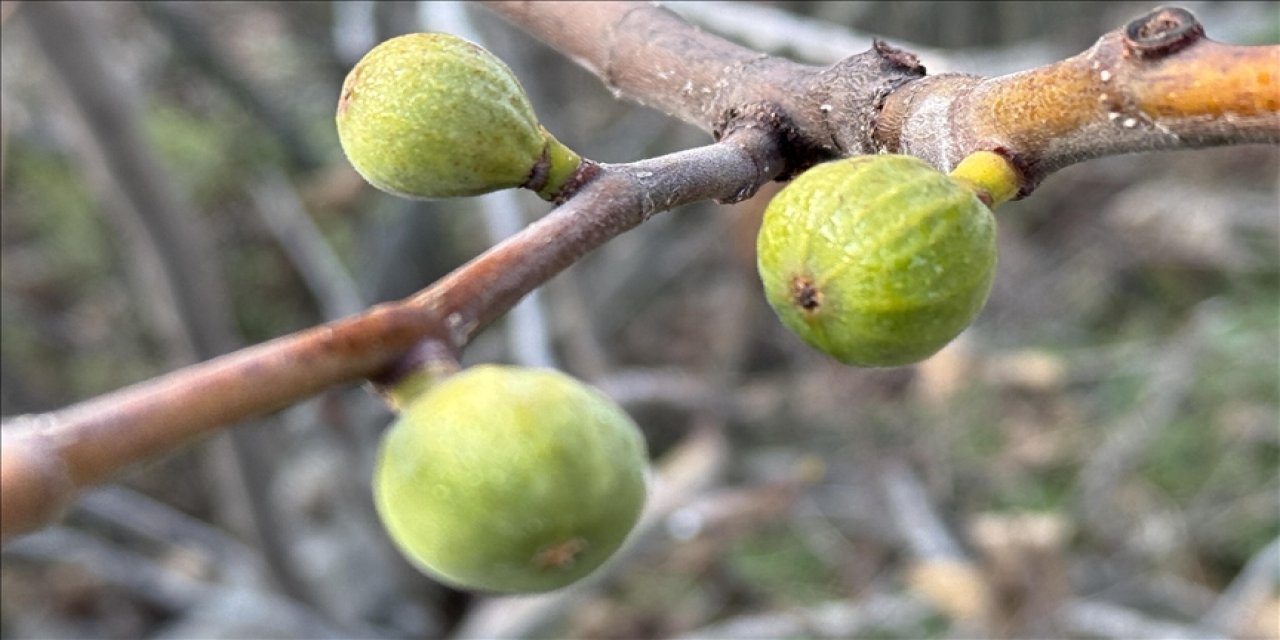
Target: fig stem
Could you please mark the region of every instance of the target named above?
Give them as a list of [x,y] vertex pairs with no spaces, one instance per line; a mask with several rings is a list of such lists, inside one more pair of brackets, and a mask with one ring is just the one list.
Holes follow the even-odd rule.
[[1007,159],[996,153],[989,151],[977,151],[965,157],[952,171],[949,175],[975,192],[982,201],[991,209],[1009,200],[1019,192],[1020,174]]
[[583,162],[581,156],[562,143],[544,128],[542,130],[547,143],[544,154],[545,160],[548,164],[547,175],[545,182],[536,192],[543,200],[554,201],[565,184],[570,181]]
[[398,413],[441,381],[461,370],[461,366],[454,351],[443,342],[436,339],[428,339],[419,343],[383,378],[373,381],[374,389],[393,412]]

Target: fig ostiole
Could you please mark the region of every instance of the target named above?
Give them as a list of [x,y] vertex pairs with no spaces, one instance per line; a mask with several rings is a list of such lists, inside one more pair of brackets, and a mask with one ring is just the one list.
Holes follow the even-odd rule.
[[985,303],[993,281],[996,262],[996,230],[993,215],[969,184],[949,177],[915,157],[899,155],[857,156],[818,165],[803,173],[776,195],[767,207],[757,243],[759,270],[767,300],[784,325],[812,346],[849,365],[875,367],[902,366],[918,362],[940,350],[971,323]]
[[561,588],[595,571],[621,547],[640,516],[647,495],[647,449],[641,432],[623,410],[594,388],[554,370],[480,364],[436,381],[408,404],[382,438],[374,479],[375,505],[392,540],[415,565],[445,583],[467,590],[501,593],[532,593]]
[[343,83],[335,118],[342,149],[354,168],[376,188],[408,198],[429,199],[477,195],[504,188],[529,187],[545,199],[552,200],[583,160],[539,124],[523,88],[508,67],[483,47],[446,33],[414,33],[393,38],[376,46],[355,65]]

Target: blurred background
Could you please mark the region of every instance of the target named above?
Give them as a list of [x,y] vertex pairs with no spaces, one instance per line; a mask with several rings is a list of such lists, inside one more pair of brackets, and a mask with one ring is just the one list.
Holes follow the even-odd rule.
[[[7,545],[0,555],[0,635],[7,638],[586,637],[593,638],[1280,637],[1280,152],[1260,145],[1100,159],[1052,175],[1032,197],[1001,209],[1000,267],[991,301],[973,328],[937,356],[912,369],[852,370],[808,349],[779,325],[762,297],[754,264],[754,237],[773,187],[733,207],[704,203],[660,215],[579,262],[486,332],[466,352],[466,362],[510,362],[557,367],[595,384],[625,405],[646,433],[657,467],[650,509],[630,548],[584,585],[538,598],[487,598],[447,590],[411,568],[392,549],[374,515],[368,484],[374,448],[390,415],[366,388],[338,389],[122,475],[118,483],[87,494],[61,523]],[[612,96],[597,79],[481,8],[439,2],[0,3],[0,185],[0,348],[3,416],[50,410],[213,356],[414,293],[550,208],[527,192],[436,202],[403,201],[368,188],[342,158],[332,112],[344,73],[376,42],[408,31],[445,30],[481,41],[514,68],[548,129],[589,158],[622,163],[708,143],[707,134]],[[671,7],[705,29],[771,53],[822,65],[867,48],[873,35],[918,52],[929,72],[1007,73],[1075,54],[1156,3],[1026,3],[1022,2],[678,3]],[[1186,2],[1214,39],[1243,45],[1280,42],[1280,4]]]

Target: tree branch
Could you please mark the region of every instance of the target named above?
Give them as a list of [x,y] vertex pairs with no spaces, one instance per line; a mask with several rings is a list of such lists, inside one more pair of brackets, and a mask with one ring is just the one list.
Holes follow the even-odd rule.
[[775,176],[761,167],[781,168],[778,143],[762,130],[742,130],[716,144],[630,164],[598,166],[596,177],[560,208],[407,300],[375,306],[364,313],[251,347],[51,413],[15,418],[0,429],[0,532],[5,540],[53,520],[71,501],[79,489],[104,481],[121,468],[165,453],[240,420],[277,410],[336,385],[376,377],[423,339],[435,338],[458,350],[529,292],[586,254],[654,214],[682,204],[712,198],[731,199]]
[[786,176],[830,157],[890,151],[918,156],[947,172],[972,151],[992,149],[1011,159],[1024,175],[1020,196],[1026,196],[1045,176],[1069,164],[1100,156],[1142,151],[1280,141],[1280,46],[1234,46],[1208,40],[1195,17],[1180,8],[1160,8],[1106,35],[1081,55],[1022,72],[997,77],[951,74],[924,77],[915,56],[880,43],[827,69],[802,65],[752,52],[685,24],[665,10],[643,3],[487,2],[488,7],[578,61],[617,92],[715,133],[759,121],[778,128],[788,141]]
[[892,89],[925,73],[914,56],[878,43],[868,52],[853,55],[828,68],[810,66],[752,51],[695,28],[666,10],[643,2],[516,2],[485,2],[487,7],[574,59],[597,76],[617,94],[658,109],[719,136],[739,128],[763,127],[778,131],[786,141],[784,177],[834,156],[873,152],[871,134],[879,104]]
[[1023,196],[1049,172],[1083,159],[1110,153],[1253,142],[1280,142],[1280,105],[1275,68],[1280,46],[1240,47],[1210,42],[1188,12],[1164,8],[1106,35],[1082,55],[1022,73],[988,79],[958,75],[927,77],[914,56],[879,43],[824,70],[759,54],[693,28],[666,11],[644,3],[561,3],[491,2],[490,7],[590,68],[618,93],[663,110],[714,133],[719,144],[625,165],[589,165],[595,172],[562,207],[413,297],[216,359],[49,414],[25,417],[5,425],[0,460],[0,533],[5,539],[53,519],[81,487],[100,482],[126,465],[157,456],[229,424],[281,408],[334,385],[379,376],[425,338],[457,350],[522,297],[589,252],[659,211],[708,198],[730,201],[749,196],[762,183],[834,157],[887,150],[911,153],[947,170],[971,151],[986,149],[1004,153],[1023,171]]
[[992,78],[963,75],[937,75],[910,84],[888,97],[875,136],[886,151],[916,155],[947,171],[974,149],[994,150],[1011,158],[1024,174],[1023,197],[1047,175],[1072,163],[1103,156],[1146,151],[1280,141],[1280,46],[1236,46],[1210,41],[1192,14],[1178,8],[1162,8],[1131,22],[1125,27],[1102,36],[1092,48],[1072,58],[1023,72]]

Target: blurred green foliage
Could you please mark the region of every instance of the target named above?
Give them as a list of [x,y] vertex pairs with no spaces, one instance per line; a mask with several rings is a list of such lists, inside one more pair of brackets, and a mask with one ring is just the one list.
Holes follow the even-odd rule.
[[764,526],[735,541],[728,551],[726,566],[769,603],[770,608],[811,605],[841,597],[831,570],[831,563],[821,557],[784,524],[774,526]]

